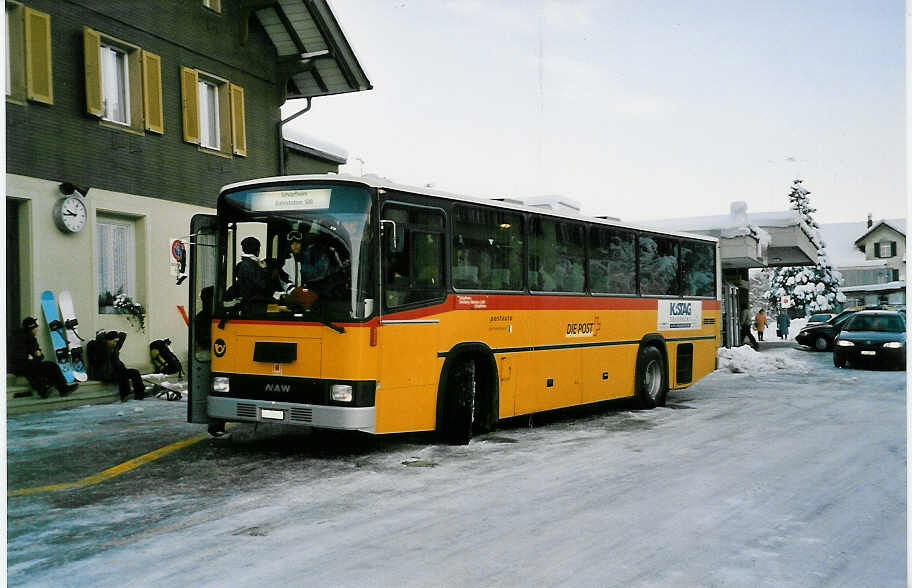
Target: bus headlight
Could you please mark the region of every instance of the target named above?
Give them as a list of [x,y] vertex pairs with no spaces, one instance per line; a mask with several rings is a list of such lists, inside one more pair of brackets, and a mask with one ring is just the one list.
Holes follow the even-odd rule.
[[212,392],[220,392],[222,393],[229,392],[230,387],[229,384],[229,378],[225,377],[218,376],[212,378]]
[[895,342],[888,342],[883,345],[884,348],[896,349],[900,349],[904,346],[902,342],[893,341]]
[[844,340],[840,340],[837,342],[837,346],[842,347],[854,347],[855,345],[852,341]]
[[331,388],[331,397],[333,401],[342,402],[351,402],[353,398],[352,386],[345,384],[334,384]]

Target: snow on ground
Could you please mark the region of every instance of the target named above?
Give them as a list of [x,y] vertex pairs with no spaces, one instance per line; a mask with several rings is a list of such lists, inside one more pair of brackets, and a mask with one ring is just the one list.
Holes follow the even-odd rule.
[[[732,351],[748,368],[743,374],[720,369],[686,390],[671,392],[668,407],[645,412],[622,407],[557,418],[535,417],[536,427],[509,425],[462,448],[404,441],[361,452],[331,454],[293,445],[284,435],[254,437],[204,451],[198,463],[170,465],[182,475],[171,479],[166,493],[150,478],[148,495],[132,493],[85,505],[73,494],[76,507],[42,509],[52,528],[80,523],[65,539],[69,554],[91,547],[91,554],[53,561],[61,545],[46,540],[52,530],[28,527],[41,499],[11,501],[10,585],[189,585],[260,586],[264,584],[359,586],[481,586],[553,585],[608,586],[905,586],[905,377],[904,373],[836,369],[829,354],[767,344],[760,352]],[[207,481],[190,477],[199,467],[220,473]],[[149,409],[171,410],[183,403],[149,403]]]
[[755,373],[762,372],[772,369],[786,369],[794,366],[795,362],[784,355],[758,352],[748,345],[731,348],[720,348],[717,354],[719,361],[718,366],[719,370],[725,370],[735,373]]

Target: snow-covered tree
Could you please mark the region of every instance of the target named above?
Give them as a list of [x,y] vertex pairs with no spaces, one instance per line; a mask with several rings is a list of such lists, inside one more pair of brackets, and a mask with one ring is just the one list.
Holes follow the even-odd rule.
[[773,271],[767,296],[771,308],[778,308],[782,296],[789,295],[794,303],[791,313],[794,317],[812,313],[836,310],[837,305],[845,302],[846,298],[840,290],[842,279],[841,273],[834,269],[828,258],[825,245],[820,236],[819,227],[812,215],[817,210],[811,206],[809,199],[810,192],[802,186],[802,180],[796,178],[788,195],[792,209],[798,212],[800,220],[808,228],[812,242],[817,248],[816,262],[813,266],[777,268]]
[[770,280],[773,270],[769,268],[763,269],[753,269],[749,270],[749,298],[751,305],[750,311],[752,316],[756,314],[761,308],[768,311],[767,296],[770,285]]

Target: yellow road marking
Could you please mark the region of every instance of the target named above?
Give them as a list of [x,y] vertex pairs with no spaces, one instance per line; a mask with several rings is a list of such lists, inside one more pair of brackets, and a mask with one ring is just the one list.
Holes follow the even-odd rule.
[[150,452],[100,472],[74,482],[8,491],[8,497],[20,496],[44,492],[94,485],[111,478],[136,468],[170,453],[196,443],[209,437],[207,432],[166,446]]

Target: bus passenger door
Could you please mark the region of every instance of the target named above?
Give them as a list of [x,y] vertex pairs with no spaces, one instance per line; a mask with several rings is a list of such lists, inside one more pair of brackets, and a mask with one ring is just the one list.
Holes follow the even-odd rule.
[[187,421],[195,423],[208,423],[207,408],[208,391],[210,384],[210,365],[213,295],[218,257],[217,237],[218,225],[216,216],[199,214],[192,217],[189,253],[189,300],[188,383],[189,395]]
[[437,356],[439,349],[439,315],[429,308],[445,301],[443,273],[444,253],[444,213],[441,209],[387,201],[381,211],[382,226],[381,281],[381,317],[379,334],[380,358],[377,397],[377,432],[428,430],[436,425],[436,399],[437,379],[442,361]]

